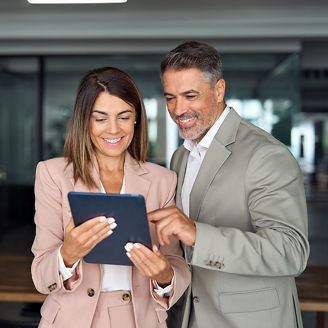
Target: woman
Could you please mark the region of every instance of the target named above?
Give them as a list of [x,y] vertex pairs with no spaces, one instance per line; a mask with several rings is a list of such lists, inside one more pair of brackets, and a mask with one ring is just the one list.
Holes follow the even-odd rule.
[[175,173],[157,165],[146,162],[146,156],[148,143],[147,132],[147,121],[142,98],[136,86],[127,74],[115,68],[107,67],[90,71],[80,82],[73,114],[65,143],[65,157],[52,159],[38,164],[36,172],[35,192],[36,200],[36,234],[32,249],[35,256],[32,265],[32,277],[38,291],[48,295],[41,309],[42,318],[39,327],[76,327],[145,328],[166,327],[166,310],[172,306],[183,293],[190,281],[190,272],[182,256],[177,239],[172,239],[169,246],[159,247],[154,226],[151,222],[150,229],[153,246],[151,250],[140,244],[126,244],[127,253],[135,267],[85,263],[82,258],[97,244],[105,238],[110,238],[116,227],[115,218],[96,217],[77,227],[73,223],[66,194],[71,191],[141,194],[145,197],[147,212],[172,205],[174,201],[176,178]]

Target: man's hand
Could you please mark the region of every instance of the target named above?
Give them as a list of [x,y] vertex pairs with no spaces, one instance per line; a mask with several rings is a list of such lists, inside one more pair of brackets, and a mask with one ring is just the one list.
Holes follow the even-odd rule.
[[195,244],[196,236],[196,227],[194,222],[175,206],[159,209],[148,213],[148,221],[155,223],[158,240],[161,246],[163,246],[170,243],[169,236],[173,235],[183,242],[186,246],[192,246]]
[[174,272],[169,262],[166,258],[158,249],[156,245],[154,245],[152,250],[139,243],[128,243],[124,246],[127,252],[126,254],[135,265],[142,275],[150,279],[154,280],[162,287],[170,285]]

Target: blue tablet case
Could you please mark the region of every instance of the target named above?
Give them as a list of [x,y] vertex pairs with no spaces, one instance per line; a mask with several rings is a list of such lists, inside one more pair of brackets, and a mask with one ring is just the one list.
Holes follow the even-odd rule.
[[127,242],[137,242],[151,248],[151,241],[144,198],[142,195],[120,194],[90,193],[74,192],[69,192],[68,197],[74,222],[77,226],[89,219],[99,216],[114,217],[118,226],[113,230],[113,234],[106,238],[94,247],[83,259],[89,263],[125,265],[134,266],[128,257],[124,247]]

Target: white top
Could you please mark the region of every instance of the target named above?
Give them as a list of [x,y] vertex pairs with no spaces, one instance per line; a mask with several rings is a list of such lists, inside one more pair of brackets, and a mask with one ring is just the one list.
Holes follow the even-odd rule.
[[[102,265],[103,273],[102,286],[101,291],[103,292],[119,290],[131,290],[130,281],[130,266],[116,265],[104,264]],[[122,188],[121,189],[120,194],[125,194],[125,178],[123,178]],[[101,192],[106,194],[106,192],[101,182],[100,181],[101,187]],[[115,229],[114,232],[115,234]]]
[[[102,266],[103,274],[101,291],[104,292],[120,290],[131,290],[130,279],[131,266],[128,266],[104,264]],[[70,278],[73,272],[78,264],[80,260],[77,261],[71,268],[67,268],[64,263],[63,259],[60,252],[60,247],[58,251],[59,269],[60,273],[62,276],[64,281]],[[156,287],[154,290],[158,295],[162,297],[169,296],[173,286],[173,278],[171,284],[162,289],[154,280]],[[124,177],[120,193],[123,194],[125,193],[125,177]],[[106,192],[101,182],[101,192],[105,193]]]
[[181,195],[183,211],[189,217],[189,208],[190,194],[194,183],[198,174],[201,165],[206,153],[219,129],[230,110],[230,109],[227,105],[226,107],[220,116],[203,138],[201,140],[199,143],[195,141],[188,139],[184,141],[183,145],[186,149],[190,151],[186,168],[186,171],[183,184],[181,191]]

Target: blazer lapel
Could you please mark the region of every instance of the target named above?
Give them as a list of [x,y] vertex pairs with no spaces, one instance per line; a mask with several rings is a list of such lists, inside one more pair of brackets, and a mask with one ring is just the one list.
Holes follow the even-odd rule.
[[222,166],[231,154],[230,150],[225,147],[235,142],[236,136],[241,119],[239,115],[231,108],[229,113],[222,124],[214,138],[206,154],[199,171],[190,194],[190,217],[195,220],[198,220],[201,205],[208,189],[213,180]]
[[143,164],[133,159],[129,153],[126,153],[124,166],[125,184],[125,192],[128,194],[140,194],[144,197],[146,201],[147,196],[151,183],[151,182],[142,175],[148,174],[148,171]]
[[[125,185],[125,192],[129,194],[142,194],[146,199],[151,182],[143,177],[141,176],[148,172],[143,165],[138,163],[137,161],[132,158],[130,154],[126,153],[124,165]],[[72,177],[72,183],[74,187],[74,191],[83,192],[101,192],[100,185],[100,180],[99,169],[96,158],[94,158],[92,167],[91,168],[91,172],[92,176],[98,187],[90,188],[83,183],[80,179],[75,183]]]
[[176,206],[181,209],[182,209],[182,206],[181,191],[185,175],[187,163],[188,162],[189,152],[188,150],[184,148],[182,156],[180,166],[179,164],[178,177],[177,185],[176,198]]
[[81,180],[82,179],[78,179],[76,183],[74,183],[74,178],[72,178],[72,183],[74,187],[74,191],[79,192],[92,192],[99,193],[101,192],[100,185],[100,180],[99,169],[97,161],[95,157],[94,158],[92,164],[90,164],[90,166],[91,174],[94,180],[97,185],[97,187],[93,187],[91,188],[84,184]]

